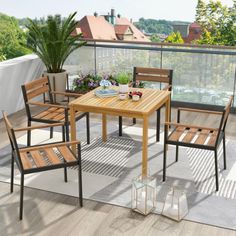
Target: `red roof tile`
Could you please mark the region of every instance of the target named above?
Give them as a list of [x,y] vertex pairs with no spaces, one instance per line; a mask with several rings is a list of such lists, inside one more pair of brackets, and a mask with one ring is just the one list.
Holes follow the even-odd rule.
[[116,25],[114,26],[115,32],[116,34],[121,35],[125,34],[129,27],[129,25]]

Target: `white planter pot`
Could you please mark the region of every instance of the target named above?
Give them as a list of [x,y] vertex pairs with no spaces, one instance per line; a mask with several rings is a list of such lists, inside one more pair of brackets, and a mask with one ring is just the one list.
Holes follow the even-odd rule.
[[[56,73],[52,73],[44,72],[44,76],[48,76],[49,78],[50,83],[52,91],[65,92],[66,88],[66,85],[67,75],[66,71],[62,71],[64,72]],[[62,95],[56,95],[56,101],[54,102],[59,101],[57,102],[64,100],[64,96]]]
[[128,93],[129,92],[129,88],[128,84],[119,84],[119,92],[122,93]]

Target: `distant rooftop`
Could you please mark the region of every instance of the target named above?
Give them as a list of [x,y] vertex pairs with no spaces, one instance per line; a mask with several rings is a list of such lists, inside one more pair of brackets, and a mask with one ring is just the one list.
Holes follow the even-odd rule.
[[78,26],[72,34],[77,34],[80,32],[82,32],[84,38],[93,39],[117,40],[146,41],[150,41],[140,30],[136,28],[132,22],[126,18],[119,15],[115,17],[115,12],[113,8],[110,13],[106,15],[99,15],[95,12],[93,16],[89,15],[84,16],[80,21]]

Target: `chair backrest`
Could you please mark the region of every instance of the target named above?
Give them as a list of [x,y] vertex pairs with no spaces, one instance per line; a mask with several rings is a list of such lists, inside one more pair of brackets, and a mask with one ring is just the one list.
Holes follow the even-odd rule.
[[40,78],[35,80],[31,82],[27,83],[23,85],[22,86],[22,91],[24,95],[25,100],[28,101],[29,101],[37,97],[42,96],[45,94],[49,93],[51,90],[51,89],[48,77],[42,77]]
[[[170,85],[172,85],[173,71],[174,70],[168,69],[151,68],[139,67],[134,67],[133,76],[133,80],[134,84],[138,81],[142,81],[159,82],[161,86],[162,82],[163,83]],[[171,90],[171,87],[168,89]]]
[[220,126],[220,130],[225,131],[226,126],[229,114],[230,114],[230,110],[233,102],[233,96],[230,96],[230,98],[224,109],[222,117]]
[[29,106],[28,101],[35,99],[40,99],[45,101],[45,95],[47,95],[47,99],[48,97],[50,103],[53,103],[53,96],[52,98],[50,83],[48,77],[40,77],[40,78],[33,81],[25,84],[21,86],[25,104],[26,110],[28,117],[32,115],[30,115],[30,110]]
[[3,118],[6,128],[7,132],[10,142],[12,149],[12,151],[17,153],[17,155],[15,156],[17,159],[17,161],[20,165],[22,167],[21,159],[17,157],[19,157],[19,152],[18,145],[16,140],[15,133],[13,127],[10,122],[7,116],[6,112],[2,112],[3,116]]

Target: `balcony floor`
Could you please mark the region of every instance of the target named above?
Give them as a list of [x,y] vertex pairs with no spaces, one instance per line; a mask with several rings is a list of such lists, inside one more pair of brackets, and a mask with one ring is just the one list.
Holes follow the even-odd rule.
[[[128,209],[107,204],[103,204],[85,199],[83,208],[76,207],[77,202],[77,198],[72,197],[29,188],[25,187],[25,199],[24,218],[22,222],[18,222],[19,187],[15,185],[15,190],[13,194],[9,194],[9,184],[0,182],[0,208],[2,213],[7,207],[7,214],[0,213],[0,229],[1,235],[86,235],[173,235],[236,235],[236,232],[224,229],[183,220],[182,222],[177,223],[161,216],[152,214],[146,217],[140,215],[132,212]],[[216,120],[208,115],[191,115],[188,113],[182,117],[184,121],[196,124],[203,124],[207,126],[216,126]],[[26,125],[25,113],[23,110],[9,117],[16,128]],[[227,129],[227,138],[236,139],[236,129],[231,127],[236,127],[236,115],[230,115]],[[8,141],[3,122],[1,120],[0,125],[1,136],[0,137],[0,148],[8,144]],[[155,115],[150,121],[150,127],[155,128]],[[176,109],[172,110],[172,120],[175,120]],[[92,119],[99,119],[101,118],[93,114]],[[124,123],[131,123],[130,119],[126,119]]]

